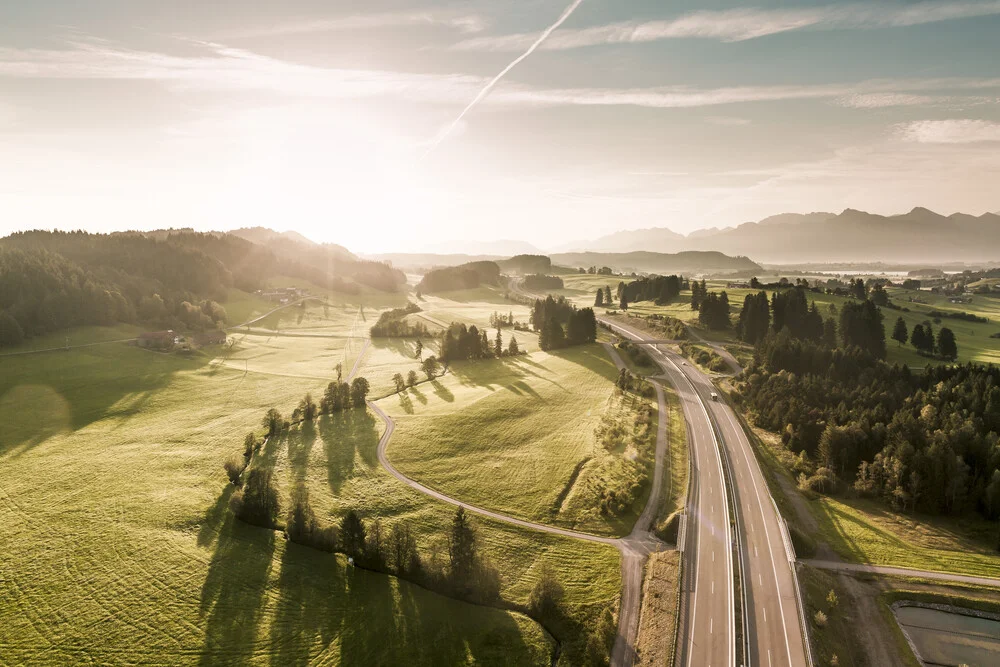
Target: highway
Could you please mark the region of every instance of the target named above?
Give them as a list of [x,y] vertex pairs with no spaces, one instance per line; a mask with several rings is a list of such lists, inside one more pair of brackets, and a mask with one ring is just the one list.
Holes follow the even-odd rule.
[[[648,349],[663,371],[666,378],[677,392],[688,428],[689,454],[692,458],[683,542],[683,554],[682,611],[678,633],[678,650],[679,664],[693,666],[720,667],[735,665],[735,601],[733,581],[732,531],[728,517],[729,507],[722,470],[721,454],[706,406],[695,385],[685,373],[682,360],[651,344]],[[598,318],[603,323],[625,337],[639,340],[646,336],[641,332]]]
[[[682,623],[681,665],[712,665],[733,664],[735,647],[733,622],[734,610],[732,579],[733,563],[719,564],[731,535],[719,447],[731,466],[736,515],[740,529],[737,538],[745,575],[748,640],[747,664],[774,667],[785,665],[798,666],[812,664],[803,632],[805,621],[799,602],[793,555],[784,524],[771,497],[748,437],[727,403],[710,399],[715,389],[709,378],[679,355],[655,343],[648,348],[680,395],[691,433],[694,484],[688,507],[687,537],[683,552],[686,574],[683,592],[687,606]],[[621,335],[636,340],[649,339],[644,333],[616,322],[597,318]],[[725,640],[718,636],[721,623],[725,623]]]

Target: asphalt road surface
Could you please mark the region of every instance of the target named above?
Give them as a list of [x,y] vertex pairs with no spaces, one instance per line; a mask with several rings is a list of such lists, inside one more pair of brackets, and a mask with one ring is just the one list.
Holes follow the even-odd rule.
[[[686,631],[682,648],[683,665],[732,665],[732,638],[716,639],[720,622],[732,623],[732,602],[727,620],[726,609],[720,597],[720,588],[732,601],[732,563],[725,569],[718,567],[722,534],[728,525],[720,463],[713,464],[710,450],[718,441],[731,464],[740,533],[736,536],[745,565],[747,622],[749,641],[748,664],[770,667],[789,665],[797,667],[811,663],[803,632],[805,622],[799,603],[793,554],[783,521],[774,503],[747,436],[728,404],[710,397],[716,391],[709,378],[678,355],[656,344],[648,348],[667,373],[681,398],[692,433],[692,451],[695,458],[696,502],[688,507],[688,538],[684,548],[685,566],[695,568],[694,582],[687,594]],[[630,338],[646,338],[642,332],[608,321],[613,328]],[[699,419],[695,404],[700,404],[703,414]],[[730,624],[726,632],[734,632]]]

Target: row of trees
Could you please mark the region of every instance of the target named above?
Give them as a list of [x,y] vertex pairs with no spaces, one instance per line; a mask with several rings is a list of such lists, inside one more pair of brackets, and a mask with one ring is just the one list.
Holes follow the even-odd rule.
[[832,350],[820,344],[792,337],[787,330],[767,336],[758,348],[738,390],[754,424],[781,433],[784,445],[801,456],[802,485],[827,493],[850,484],[856,491],[880,498],[894,508],[956,515],[973,508],[989,518],[1000,517],[1000,382],[1000,369],[973,365],[932,367],[917,375],[904,366],[891,366],[860,346]]
[[935,337],[931,323],[928,321],[915,325],[912,332],[908,333],[907,326],[903,318],[899,316],[894,326],[892,337],[900,345],[904,344],[909,340],[910,344],[920,352],[929,356],[936,354],[945,360],[954,361],[958,355],[957,341],[952,330],[943,326]]
[[480,331],[474,324],[468,327],[462,323],[452,323],[442,336],[440,352],[440,358],[445,364],[461,360],[474,360],[517,355],[521,352],[515,337],[511,336],[509,343],[505,349],[501,329],[497,329],[494,337],[491,341],[485,329]]
[[595,299],[595,307],[605,307],[612,308],[613,304],[610,286],[606,286],[603,288],[598,288]]

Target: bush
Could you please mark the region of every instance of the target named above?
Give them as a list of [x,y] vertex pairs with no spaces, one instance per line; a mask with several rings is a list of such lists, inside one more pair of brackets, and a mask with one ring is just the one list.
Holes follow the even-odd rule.
[[259,446],[259,444],[254,433],[251,432],[247,434],[244,440],[244,452],[243,454],[244,458],[248,463],[253,454]]
[[233,453],[224,463],[224,469],[231,483],[238,488],[241,484],[241,477],[247,466],[246,460]]
[[536,617],[542,619],[550,618],[559,614],[561,604],[564,597],[564,590],[556,577],[554,572],[547,562],[541,565],[538,579],[529,597],[529,608]]
[[822,628],[826,626],[828,619],[826,614],[822,611],[817,611],[814,617],[815,623],[817,627]]
[[681,509],[672,513],[655,527],[655,535],[660,539],[669,544],[676,544],[678,539]]

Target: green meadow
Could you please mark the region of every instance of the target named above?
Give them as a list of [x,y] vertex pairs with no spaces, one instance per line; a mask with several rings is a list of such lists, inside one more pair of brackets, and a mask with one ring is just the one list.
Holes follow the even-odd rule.
[[[395,418],[397,427],[387,453],[395,466],[406,475],[460,500],[518,517],[603,534],[627,533],[635,516],[631,511],[618,520],[598,514],[591,491],[590,477],[608,473],[604,452],[594,435],[605,414],[623,409],[613,400],[616,367],[601,345],[565,349],[555,354],[540,352],[517,358],[453,364],[447,375],[381,401],[381,405]],[[613,454],[622,457],[629,455],[621,450]]]
[[[501,574],[501,606],[524,608],[543,564],[553,569],[565,589],[565,619],[550,632],[518,612],[463,603],[396,578],[348,567],[344,558],[288,543],[279,532],[248,526],[232,518],[223,463],[272,405],[287,415],[308,391],[317,398],[343,362],[345,375],[363,350],[360,338],[234,332],[235,345],[206,348],[186,358],[107,341],[135,335],[134,327],[67,331],[72,344],[99,342],[95,346],[0,358],[0,539],[5,551],[0,578],[7,604],[0,605],[0,653],[5,661],[41,664],[164,662],[174,664],[548,664],[559,640],[563,665],[578,656],[587,631],[605,608],[618,609],[620,556],[615,548],[532,531],[476,517],[482,550]],[[454,369],[436,381],[384,399],[383,405],[400,420],[389,454],[406,451],[409,426],[439,420],[455,425],[455,413],[498,392],[542,402],[508,405],[516,411],[532,405],[568,431],[564,436],[527,413],[523,433],[542,425],[546,430],[529,443],[534,466],[553,479],[572,469],[611,393],[614,366],[597,346],[559,356],[538,353],[511,362],[524,377],[496,373],[490,362]],[[403,520],[412,527],[425,560],[447,558],[447,529],[455,507],[421,495],[383,471],[375,455],[383,422],[366,410],[325,417],[268,442],[260,457],[275,469],[277,486],[286,506],[292,486],[304,484],[321,522],[336,522],[350,508],[386,527]],[[417,368],[410,341],[372,340],[364,351],[358,374],[371,377],[374,397],[392,390],[391,374]],[[358,304],[348,304],[324,323],[322,306],[307,307],[300,331],[351,331]],[[527,509],[543,496],[536,483],[496,487],[459,497],[472,503],[504,504],[500,494],[516,492]],[[500,305],[481,301],[455,307],[441,301],[439,310],[477,322]],[[31,341],[36,350],[61,344],[66,335]],[[248,297],[233,313],[254,315],[260,305]],[[512,456],[504,478],[515,480],[523,471]],[[497,470],[484,449],[478,470]],[[362,331],[378,316],[373,306]]]

